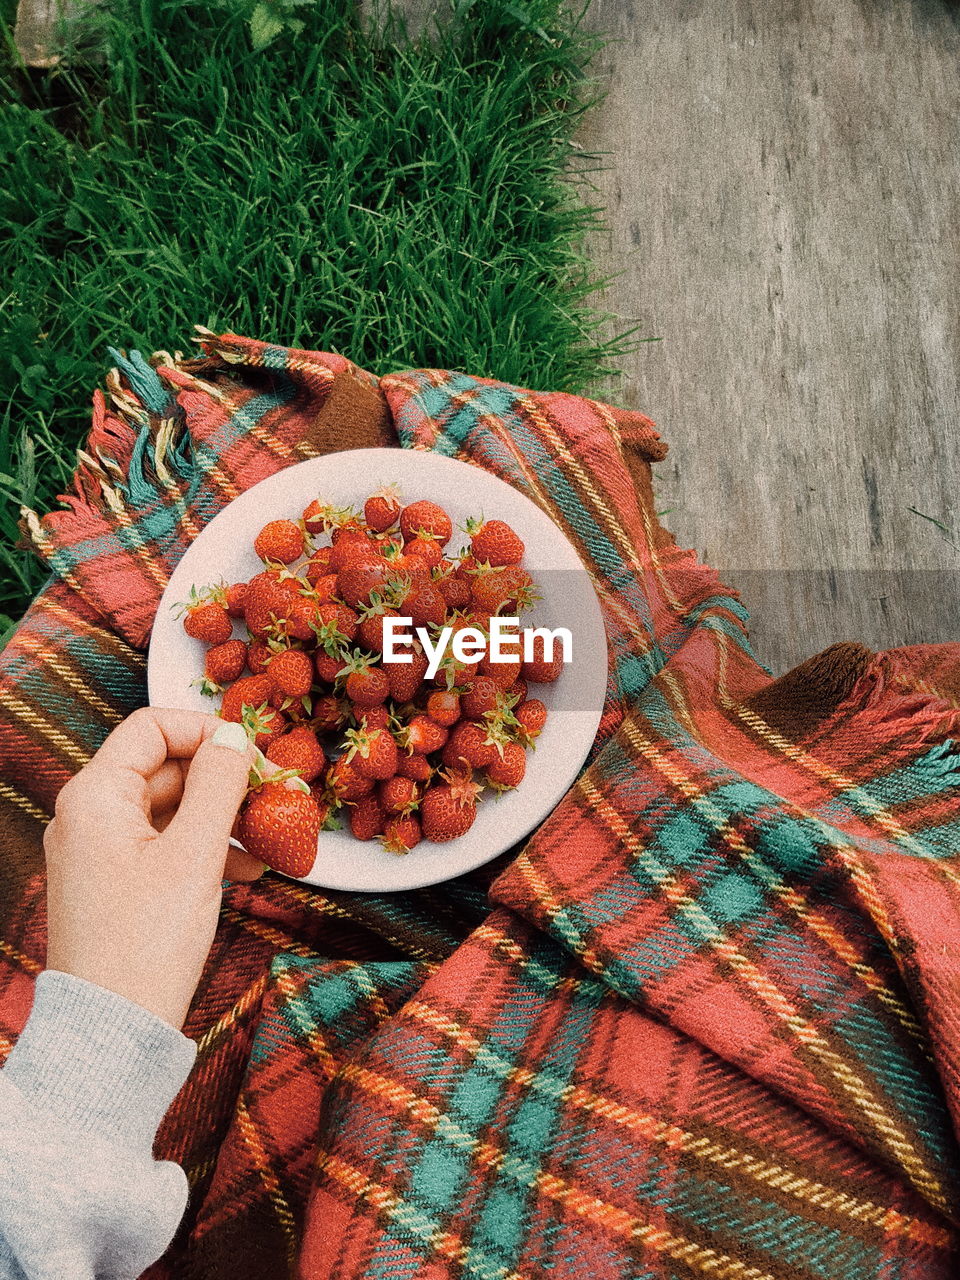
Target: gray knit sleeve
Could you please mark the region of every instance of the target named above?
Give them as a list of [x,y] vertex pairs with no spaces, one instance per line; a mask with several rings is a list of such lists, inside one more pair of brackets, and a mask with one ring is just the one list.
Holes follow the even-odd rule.
[[122,997],[71,975],[49,970],[38,976],[32,1013],[0,1076],[0,1280],[133,1280],[165,1251],[187,1204],[187,1181],[179,1166],[153,1159],[152,1146],[158,1126],[193,1065],[197,1046],[160,1018]]

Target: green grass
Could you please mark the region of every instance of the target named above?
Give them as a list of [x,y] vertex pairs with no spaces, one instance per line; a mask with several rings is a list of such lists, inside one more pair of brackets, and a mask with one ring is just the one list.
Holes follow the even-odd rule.
[[600,162],[571,143],[579,118],[598,93],[588,69],[597,41],[582,30],[580,14],[553,0],[458,0],[435,40],[408,41],[394,19],[372,33],[361,28],[352,0],[115,0],[98,36],[108,55],[97,64],[28,75],[11,64],[7,29],[7,68],[0,78],[0,265],[0,625],[17,616],[42,580],[41,568],[16,544],[19,503],[49,509],[71,468],[75,448],[88,427],[90,392],[104,379],[107,345],[189,351],[195,322],[280,343],[339,351],[378,373],[422,365],[456,368],[542,388],[588,391],[630,344],[630,333],[606,341],[588,296],[600,284],[583,253],[583,234],[601,215],[590,201],[590,174]]

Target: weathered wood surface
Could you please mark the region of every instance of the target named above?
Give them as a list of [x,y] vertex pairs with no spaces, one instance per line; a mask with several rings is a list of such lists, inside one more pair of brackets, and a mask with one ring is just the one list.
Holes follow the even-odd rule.
[[[960,219],[960,35],[956,10],[936,0],[671,0],[592,0],[585,23],[614,38],[593,66],[608,98],[586,121],[580,140],[611,167],[595,179],[608,226],[591,244],[601,271],[623,271],[601,297],[603,306],[659,338],[622,363],[626,377],[604,388],[611,399],[649,412],[672,447],[657,471],[665,524],[740,589],[753,614],[758,654],[778,672],[836,639],[857,638],[875,647],[960,638],[960,524],[956,497],[960,466],[960,320]],[[427,0],[405,0],[415,29],[434,6]],[[947,526],[946,537],[924,514]]]
[[[836,639],[857,638],[875,647],[960,638],[960,518],[957,514],[960,404],[960,245],[958,241],[960,49],[956,12],[936,0],[797,0],[782,6],[759,0],[593,0],[590,25],[615,37],[596,66],[609,95],[585,126],[583,141],[613,165],[598,181],[609,227],[593,244],[600,265],[624,272],[605,293],[607,309],[638,320],[645,334],[660,337],[626,362],[627,383],[609,387],[611,396],[651,414],[672,446],[660,470],[661,507],[674,508],[665,523],[742,591],[753,612],[758,653],[778,671]],[[948,537],[910,507],[946,525]]]

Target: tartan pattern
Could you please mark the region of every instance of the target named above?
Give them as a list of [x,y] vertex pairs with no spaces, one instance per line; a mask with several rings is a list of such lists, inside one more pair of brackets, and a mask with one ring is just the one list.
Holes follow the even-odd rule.
[[779,689],[751,654],[741,602],[657,525],[649,469],[665,449],[644,416],[576,396],[530,391],[456,372],[419,370],[376,379],[335,356],[283,350],[232,335],[204,334],[202,359],[117,357],[68,509],[28,523],[54,576],[0,658],[1,862],[0,1046],[7,1049],[24,1021],[44,950],[40,832],[59,787],[145,694],[142,650],[165,578],[198,528],[238,491],[313,450],[311,427],[340,374],[384,395],[402,447],[437,450],[493,470],[535,500],[576,544],[597,585],[611,647],[607,703],[590,762],[573,789],[524,847],[462,879],[396,896],[321,892],[275,876],[227,890],[220,929],[186,1028],[201,1041],[197,1067],[160,1131],[157,1153],[185,1164],[192,1200],[177,1240],[149,1277],[315,1277],[319,1280],[529,1280],[665,1280],[669,1277],[926,1280],[956,1274],[958,905],[956,879],[960,649],[936,645],[875,656],[839,702],[824,706],[800,735],[784,736],[770,713]]

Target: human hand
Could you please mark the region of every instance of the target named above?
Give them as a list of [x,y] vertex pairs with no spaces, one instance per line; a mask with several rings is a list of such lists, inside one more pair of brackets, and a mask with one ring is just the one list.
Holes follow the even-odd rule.
[[61,789],[44,841],[48,872],[48,966],[93,982],[138,1003],[178,1028],[182,1027],[215,934],[221,900],[221,879],[252,880],[264,871],[263,864],[227,843],[244,795],[255,752],[240,727],[203,713],[146,708],[135,712],[111,733],[87,765]]

